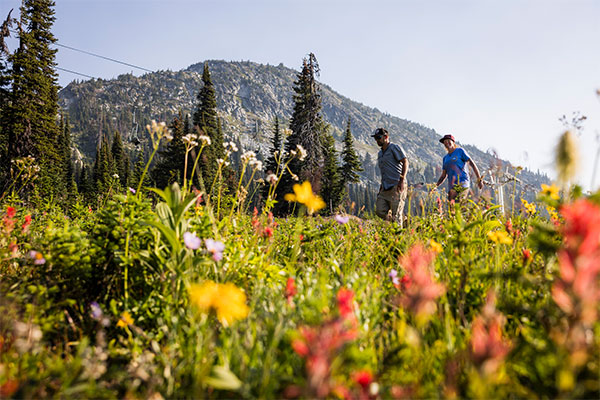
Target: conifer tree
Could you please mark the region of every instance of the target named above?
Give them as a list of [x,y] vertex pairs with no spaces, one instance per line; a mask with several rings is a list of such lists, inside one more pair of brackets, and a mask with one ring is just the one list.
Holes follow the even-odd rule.
[[342,180],[346,185],[359,182],[359,177],[358,172],[362,172],[364,170],[361,166],[359,158],[354,148],[353,137],[351,131],[351,122],[349,117],[348,119],[344,139],[344,144],[342,152],[342,159],[341,176]]
[[211,80],[208,64],[205,63],[202,77],[203,85],[197,96],[198,104],[193,116],[193,120],[194,130],[199,129],[201,133],[211,138],[211,145],[206,147],[203,151],[201,164],[202,178],[206,185],[210,185],[213,180],[217,170],[217,159],[224,158],[223,137],[217,114],[216,96],[214,86]]
[[111,149],[111,153],[113,168],[113,170],[119,177],[120,186],[125,187],[127,183],[127,167],[125,163],[125,154],[122,141],[121,135],[118,130],[114,133]]
[[[272,174],[279,176],[281,166],[280,163],[282,155],[282,144],[281,133],[279,123],[279,119],[276,115],[274,122],[273,129],[273,136],[271,142],[271,147],[269,150],[270,155],[267,159],[265,165],[265,176]],[[264,199],[266,199],[269,193],[270,183],[266,182],[263,188],[262,194]]]
[[[142,147],[138,154],[137,160],[135,164],[133,172],[131,176],[131,182],[128,184],[133,187],[136,187],[140,181],[144,170],[146,165],[146,161],[145,154],[143,147]],[[151,180],[149,174],[146,174],[143,181],[142,186],[147,187],[151,186]]]
[[267,174],[271,173],[276,174],[280,171],[280,165],[282,146],[282,141],[279,123],[279,118],[275,117],[273,129],[273,136],[271,142],[271,147],[269,151],[270,156],[267,159],[265,166],[265,173]]
[[[178,115],[174,118],[169,127],[171,131],[173,139],[169,142],[164,150],[159,152],[160,158],[152,172],[152,176],[158,188],[163,188],[176,181],[181,185],[183,184],[183,179],[185,159],[185,145],[182,139],[189,128],[186,129],[183,114],[180,110]],[[188,160],[188,175],[191,175],[191,169],[193,165],[193,160]]]
[[344,188],[341,178],[340,169],[335,148],[335,141],[332,135],[326,133],[323,137],[324,165],[321,190],[320,193],[326,205],[323,211],[325,214],[329,214],[335,211],[343,198]]
[[32,155],[40,167],[39,177],[36,185],[42,195],[63,193],[65,188],[64,171],[61,171],[61,156],[58,144],[60,133],[60,128],[57,123],[58,107],[58,88],[55,58],[56,49],[51,48],[56,41],[51,31],[54,20],[54,0],[23,0],[21,7],[19,41],[19,47],[10,58],[12,66],[10,78],[11,84],[10,104],[7,108],[5,128],[8,132],[8,158],[12,159]]
[[6,123],[5,114],[9,104],[10,86],[10,68],[8,60],[10,55],[9,48],[5,42],[5,38],[10,36],[12,26],[16,23],[15,19],[11,17],[12,9],[6,19],[0,26],[0,188],[4,187],[4,183],[8,180],[10,163],[8,156],[8,132],[4,127]]
[[[288,164],[291,171],[302,181],[308,180],[311,184],[314,191],[320,192],[324,161],[323,148],[323,137],[328,128],[323,119],[321,111],[321,101],[320,90],[315,76],[320,70],[315,56],[311,53],[303,61],[302,71],[297,75],[297,79],[294,83],[294,108],[290,123],[291,135],[287,137],[285,145],[286,154],[296,150],[297,145],[301,145],[307,153],[306,157],[302,162],[299,158],[295,158]],[[277,198],[282,199],[284,194],[292,192],[292,187],[295,181],[289,173],[285,173],[277,189]],[[277,213],[285,213],[289,208],[283,201],[279,201],[276,208]]]

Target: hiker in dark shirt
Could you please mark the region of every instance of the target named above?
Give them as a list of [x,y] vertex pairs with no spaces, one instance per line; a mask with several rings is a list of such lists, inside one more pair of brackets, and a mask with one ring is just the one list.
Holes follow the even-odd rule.
[[[381,184],[376,203],[376,214],[383,219],[395,221],[402,227],[403,221],[403,210],[407,193],[407,186],[406,177],[408,169],[408,160],[402,147],[396,144],[390,143],[388,131],[383,128],[377,128],[371,136],[374,138],[381,149],[378,154],[377,163],[381,173]],[[391,210],[391,217],[387,216]]]

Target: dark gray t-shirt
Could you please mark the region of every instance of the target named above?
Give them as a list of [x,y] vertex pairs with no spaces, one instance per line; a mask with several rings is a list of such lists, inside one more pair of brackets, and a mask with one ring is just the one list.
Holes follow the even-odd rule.
[[399,162],[406,157],[405,153],[401,146],[391,143],[390,143],[385,151],[380,150],[378,154],[378,165],[381,173],[383,190],[389,190],[398,184],[403,171],[402,170],[402,164]]

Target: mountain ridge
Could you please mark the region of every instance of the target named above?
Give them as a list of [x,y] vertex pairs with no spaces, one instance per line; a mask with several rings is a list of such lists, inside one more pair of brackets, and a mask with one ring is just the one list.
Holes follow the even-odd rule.
[[[168,123],[179,110],[190,115],[196,104],[196,96],[201,86],[201,76],[204,63],[208,63],[217,98],[217,105],[226,138],[238,140],[243,146],[259,152],[265,158],[275,115],[282,120],[282,126],[286,126],[293,109],[293,83],[298,72],[281,64],[275,66],[247,61],[206,60],[177,71],[158,71],[137,77],[128,74],[109,80],[74,81],[59,92],[60,106],[68,111],[75,143],[86,160],[92,160],[102,135],[110,136],[118,129],[126,141],[143,136],[143,127],[152,119],[163,120]],[[409,173],[410,182],[435,182],[440,172],[441,159],[445,152],[438,142],[440,135],[432,128],[385,113],[339,94],[328,85],[320,83],[324,120],[329,123],[339,147],[348,116],[351,120],[355,145],[363,163],[368,163],[362,176],[363,184],[378,185],[374,163],[378,149],[369,134],[377,127],[384,126],[390,133],[391,141],[403,145],[411,162]],[[463,145],[483,170],[492,169],[506,171],[514,167],[507,161],[499,159],[470,145]],[[549,180],[546,176],[524,169],[519,176],[526,186],[536,186]]]

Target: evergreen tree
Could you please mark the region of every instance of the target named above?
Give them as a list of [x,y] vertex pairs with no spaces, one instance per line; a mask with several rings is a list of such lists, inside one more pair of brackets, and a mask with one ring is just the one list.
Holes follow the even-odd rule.
[[326,204],[324,211],[325,214],[329,214],[335,211],[343,198],[344,188],[341,178],[340,169],[335,148],[335,141],[332,135],[326,133],[323,138],[324,166],[321,189],[320,194]]
[[202,178],[206,185],[210,185],[213,181],[217,170],[217,160],[223,158],[225,154],[223,146],[223,136],[217,114],[216,96],[214,86],[211,80],[208,64],[205,63],[202,77],[203,85],[197,96],[198,104],[193,117],[194,130],[199,129],[201,133],[211,138],[211,145],[205,148],[201,157],[202,161],[201,166]]
[[[302,71],[297,75],[297,79],[294,83],[294,108],[290,123],[291,135],[287,137],[285,145],[286,154],[296,150],[298,144],[306,150],[306,158],[302,161],[295,157],[289,164],[289,168],[302,181],[308,180],[311,184],[314,191],[319,192],[321,187],[322,171],[324,162],[323,147],[323,138],[327,129],[327,125],[323,119],[321,111],[321,101],[320,90],[315,78],[319,71],[319,67],[315,56],[311,53],[303,61]],[[290,193],[295,182],[293,178],[289,173],[285,173],[277,189],[277,198],[281,199],[285,193]],[[281,213],[286,212],[290,208],[281,200],[277,205],[276,212]]]
[[126,166],[125,161],[125,154],[122,141],[121,135],[119,131],[117,130],[114,135],[112,144],[111,149],[111,154],[113,166],[113,173],[116,173],[119,177],[120,186],[125,187],[127,184],[127,170],[128,166]]
[[61,114],[61,120],[60,124],[61,128],[61,134],[59,138],[59,150],[61,157],[61,164],[60,169],[65,172],[63,173],[64,180],[64,184],[66,191],[67,202],[70,204],[76,199],[77,189],[75,182],[74,171],[73,165],[71,161],[71,144],[72,144],[69,119]]
[[362,172],[364,170],[361,166],[359,158],[354,148],[353,137],[351,131],[351,122],[349,117],[348,119],[344,139],[344,146],[342,152],[342,159],[341,176],[342,180],[346,185],[359,182],[359,177],[358,172]]
[[18,48],[10,58],[12,66],[10,76],[12,85],[10,96],[10,103],[6,111],[5,127],[8,133],[8,156],[10,160],[26,156],[33,156],[40,167],[39,177],[36,185],[42,195],[62,194],[65,189],[64,171],[61,170],[61,158],[59,142],[60,128],[57,123],[58,107],[58,89],[55,56],[57,50],[52,48],[56,40],[51,32],[51,28],[54,21],[54,0],[23,0],[21,7],[19,42]]
[[[146,161],[145,154],[143,146],[138,154],[138,155],[131,178],[130,187],[136,187],[140,181],[144,170],[146,165]],[[146,174],[142,183],[142,187],[147,187],[151,186],[151,180],[149,174]]]
[[[270,156],[267,159],[265,165],[265,176],[272,174],[279,175],[281,166],[279,161],[281,160],[282,154],[282,141],[279,123],[279,119],[276,115],[274,122],[273,131],[273,136],[271,142],[272,146],[269,151]],[[263,198],[267,198],[269,191],[270,187],[270,183],[266,182],[263,188]]]
[[3,183],[8,180],[10,163],[8,156],[8,131],[2,128],[6,125],[5,114],[9,105],[10,89],[10,66],[8,60],[10,56],[10,52],[5,42],[5,38],[10,36],[10,28],[16,23],[15,19],[11,17],[12,9],[6,19],[0,26],[0,189],[4,187]]
[[[163,188],[176,181],[182,186],[183,182],[184,167],[185,161],[185,145],[182,139],[186,134],[186,124],[183,119],[183,114],[180,110],[179,115],[174,118],[169,127],[171,130],[173,138],[167,145],[164,151],[159,152],[160,158],[152,172],[152,176],[158,188]],[[188,160],[188,176],[191,175],[191,169],[193,166],[193,159]]]

